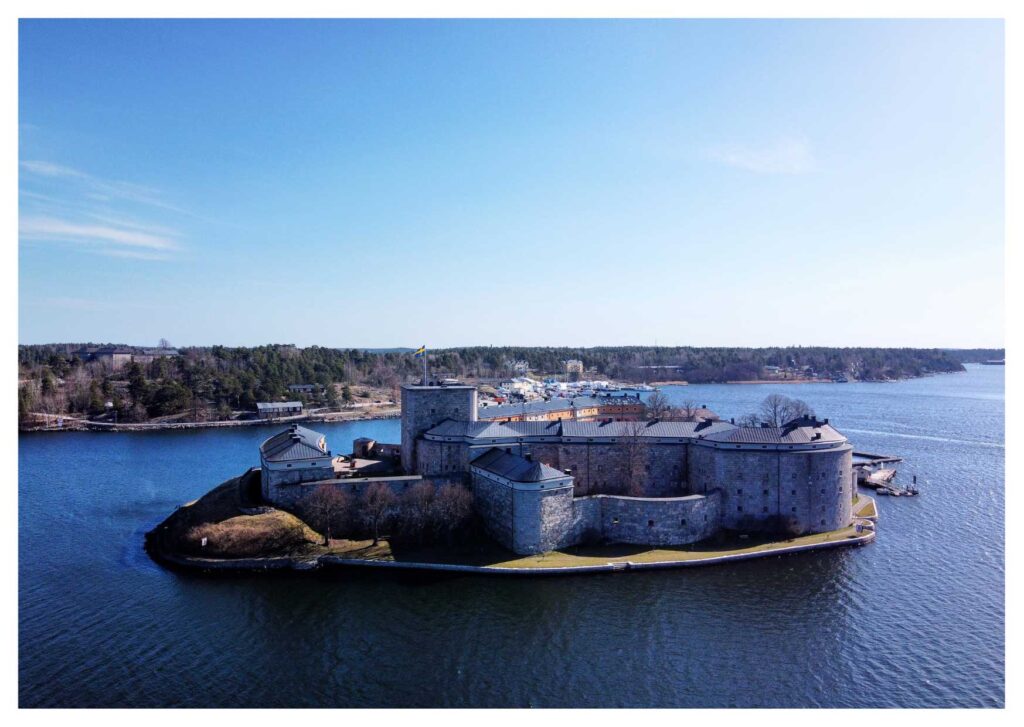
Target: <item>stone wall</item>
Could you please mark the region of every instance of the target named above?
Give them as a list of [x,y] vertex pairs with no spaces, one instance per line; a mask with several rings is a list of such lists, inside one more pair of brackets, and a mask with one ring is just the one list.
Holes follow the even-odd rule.
[[[572,470],[576,496],[595,494],[626,494],[628,490],[627,462],[629,458],[621,443],[553,442],[536,442],[525,444],[490,444],[477,448],[458,442],[446,442],[422,440],[418,448],[418,472],[425,475],[467,468],[472,458],[492,447],[497,447],[518,455],[531,455],[534,459],[561,471]],[[636,472],[639,477],[642,495],[650,497],[678,496],[686,493],[685,482],[687,455],[687,445],[678,443],[650,443],[638,448]]]
[[334,477],[333,458],[326,456],[320,458],[284,463],[267,463],[261,459],[261,491],[264,499],[270,500],[273,488],[284,485],[289,485],[304,482],[328,479]]
[[834,530],[848,525],[852,519],[852,448],[849,444],[838,447],[814,449],[775,449],[731,448],[694,445],[690,454],[690,489],[696,493],[705,493],[715,489],[722,490],[722,527],[747,532],[783,532],[795,535]]
[[720,492],[714,491],[705,496],[698,495],[670,498],[640,498],[609,496],[595,496],[600,503],[600,536],[607,542],[662,546],[673,546],[694,543],[711,537],[720,530]]
[[279,483],[264,486],[263,497],[268,504],[284,509],[293,510],[320,486],[326,484],[354,498],[360,498],[370,485],[380,482],[389,486],[395,494],[399,496],[415,483],[422,481],[423,477],[415,476],[350,478],[344,479],[329,479],[291,484]]
[[543,487],[516,485],[474,472],[472,482],[475,506],[489,534],[507,548],[519,554],[535,554],[585,543],[609,542],[664,546],[688,544],[711,537],[718,530],[720,522],[720,493],[671,498],[640,498],[604,495],[574,498],[569,482]]
[[415,457],[415,471],[425,477],[455,479],[462,480],[468,477],[470,457],[489,448],[485,448],[481,450],[471,450],[469,446],[461,442],[447,442],[422,439],[417,442]]

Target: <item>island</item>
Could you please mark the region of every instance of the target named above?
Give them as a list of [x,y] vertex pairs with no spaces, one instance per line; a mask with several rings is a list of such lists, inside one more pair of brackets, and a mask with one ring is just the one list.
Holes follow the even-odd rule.
[[368,567],[446,570],[502,574],[551,574],[691,566],[866,543],[874,539],[877,513],[873,499],[859,493],[851,443],[826,420],[778,397],[772,403],[800,414],[775,423],[722,421],[712,412],[682,420],[647,419],[628,409],[615,418],[575,409],[571,417],[503,420],[481,419],[476,387],[446,379],[401,386],[401,442],[392,443],[356,438],[348,455],[335,455],[322,434],[294,422],[261,444],[258,465],[180,507],[146,535],[146,548],[153,558],[167,565],[212,571]]

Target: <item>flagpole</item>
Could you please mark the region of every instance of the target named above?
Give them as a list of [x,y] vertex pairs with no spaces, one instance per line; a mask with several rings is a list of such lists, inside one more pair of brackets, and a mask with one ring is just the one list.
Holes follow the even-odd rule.
[[427,355],[426,350],[424,345],[423,350],[423,385],[426,386],[428,385],[427,369]]

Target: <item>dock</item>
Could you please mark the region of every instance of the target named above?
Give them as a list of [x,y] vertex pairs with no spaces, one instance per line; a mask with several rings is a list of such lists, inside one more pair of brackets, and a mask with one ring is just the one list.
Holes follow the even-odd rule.
[[895,467],[886,465],[894,465],[903,461],[900,457],[859,452],[853,452],[853,466],[859,486],[874,489],[879,496],[911,496],[919,494],[915,475],[912,485],[908,486],[899,485],[895,481],[897,471]]

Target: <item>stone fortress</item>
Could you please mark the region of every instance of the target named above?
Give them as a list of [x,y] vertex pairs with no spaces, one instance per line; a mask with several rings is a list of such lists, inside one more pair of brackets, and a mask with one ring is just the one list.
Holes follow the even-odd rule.
[[851,525],[856,488],[851,445],[828,421],[805,416],[780,427],[739,427],[723,420],[657,421],[572,420],[495,422],[478,420],[477,392],[474,386],[456,385],[405,385],[401,392],[401,446],[357,440],[352,457],[332,457],[323,436],[296,425],[261,444],[261,480],[264,501],[284,507],[293,506],[314,488],[327,481],[356,495],[372,482],[385,482],[398,493],[418,480],[457,482],[471,487],[476,508],[490,535],[517,554],[534,554],[585,543],[610,542],[674,547],[702,541],[724,531],[795,536],[835,530]]

